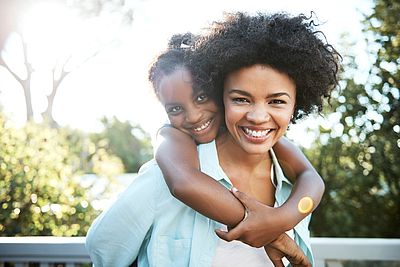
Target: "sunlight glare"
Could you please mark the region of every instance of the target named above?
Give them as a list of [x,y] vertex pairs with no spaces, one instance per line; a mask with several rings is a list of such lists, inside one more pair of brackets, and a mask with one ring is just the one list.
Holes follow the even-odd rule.
[[36,67],[52,68],[60,54],[63,54],[71,48],[71,43],[72,29],[76,29],[79,22],[77,18],[73,16],[73,14],[71,10],[64,7],[59,3],[46,1],[33,6],[26,15],[22,24],[22,33],[25,40],[29,45],[29,55],[32,61],[35,62]]

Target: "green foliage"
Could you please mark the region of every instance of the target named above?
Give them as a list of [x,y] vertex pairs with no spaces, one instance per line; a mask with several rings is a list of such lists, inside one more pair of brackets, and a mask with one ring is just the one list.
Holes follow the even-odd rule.
[[[47,126],[30,123],[19,129],[10,127],[4,116],[0,114],[0,198],[1,202],[0,223],[0,236],[48,235],[65,236],[85,235],[91,222],[99,214],[92,206],[88,188],[81,185],[80,178],[84,171],[106,170],[106,175],[119,173],[122,169],[122,164],[118,158],[107,153],[103,147],[90,141],[84,134],[66,129],[53,129]],[[99,167],[103,165],[109,166],[107,168]]]
[[[326,182],[326,194],[312,221],[313,236],[400,237],[400,111],[399,98],[400,70],[399,65],[400,43],[400,5],[399,1],[377,0],[373,14],[369,16],[365,22],[366,28],[365,33],[369,42],[370,53],[376,60],[372,67],[366,84],[358,84],[351,78],[345,78],[344,88],[341,94],[335,96],[332,103],[333,110],[340,118],[339,122],[331,128],[327,129],[320,128],[320,137],[313,148],[307,151],[309,157]],[[357,73],[355,61],[350,59],[346,66],[345,73]]]
[[120,121],[115,117],[110,120],[106,118],[101,119],[105,129],[100,134],[96,134],[92,137],[96,142],[100,142],[102,140],[107,143],[107,147],[110,151],[121,159],[125,168],[125,172],[134,173],[138,171],[141,165],[151,159],[153,155],[153,153],[150,136],[138,125],[132,125],[129,121],[123,122]]

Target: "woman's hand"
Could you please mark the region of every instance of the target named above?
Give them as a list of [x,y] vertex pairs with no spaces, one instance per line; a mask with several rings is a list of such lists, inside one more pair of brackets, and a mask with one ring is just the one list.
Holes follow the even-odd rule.
[[241,201],[247,211],[247,217],[235,227],[227,232],[222,230],[217,229],[216,234],[222,239],[227,241],[238,240],[251,246],[256,247],[262,247],[277,239],[280,235],[290,229],[285,223],[286,222],[285,215],[281,208],[274,208],[266,205],[249,196],[244,193],[237,190],[234,187],[231,191],[236,198]]
[[310,267],[312,266],[308,259],[303,252],[294,241],[294,240],[290,238],[287,234],[281,234],[278,238],[268,245],[264,246],[266,252],[275,267],[284,267],[282,260],[284,256],[290,262],[293,267]]

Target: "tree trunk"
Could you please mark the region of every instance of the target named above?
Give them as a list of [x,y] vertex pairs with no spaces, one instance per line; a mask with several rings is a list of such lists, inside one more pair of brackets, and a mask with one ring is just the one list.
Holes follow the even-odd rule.
[[4,66],[7,70],[20,84],[24,92],[25,101],[26,109],[26,117],[27,121],[32,121],[33,119],[33,109],[32,105],[31,88],[31,77],[34,70],[33,69],[27,58],[27,45],[25,41],[23,39],[22,35],[20,35],[22,41],[24,57],[24,64],[26,69],[27,75],[26,79],[21,79],[8,65],[0,55],[0,65]]
[[[33,121],[33,112],[32,101],[30,83],[30,78],[28,79],[20,81],[21,84],[23,88],[25,98],[26,110],[26,117],[27,121]],[[30,77],[30,75],[28,76]]]

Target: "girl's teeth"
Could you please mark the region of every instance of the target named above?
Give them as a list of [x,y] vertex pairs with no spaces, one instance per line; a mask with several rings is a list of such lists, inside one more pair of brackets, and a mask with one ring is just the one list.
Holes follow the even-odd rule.
[[246,133],[247,134],[253,137],[258,137],[256,138],[264,137],[268,134],[269,130],[258,131],[247,129],[249,128],[244,128],[244,129]]
[[198,128],[194,128],[195,131],[200,131],[208,127],[211,122],[211,120],[208,121],[199,127]]

